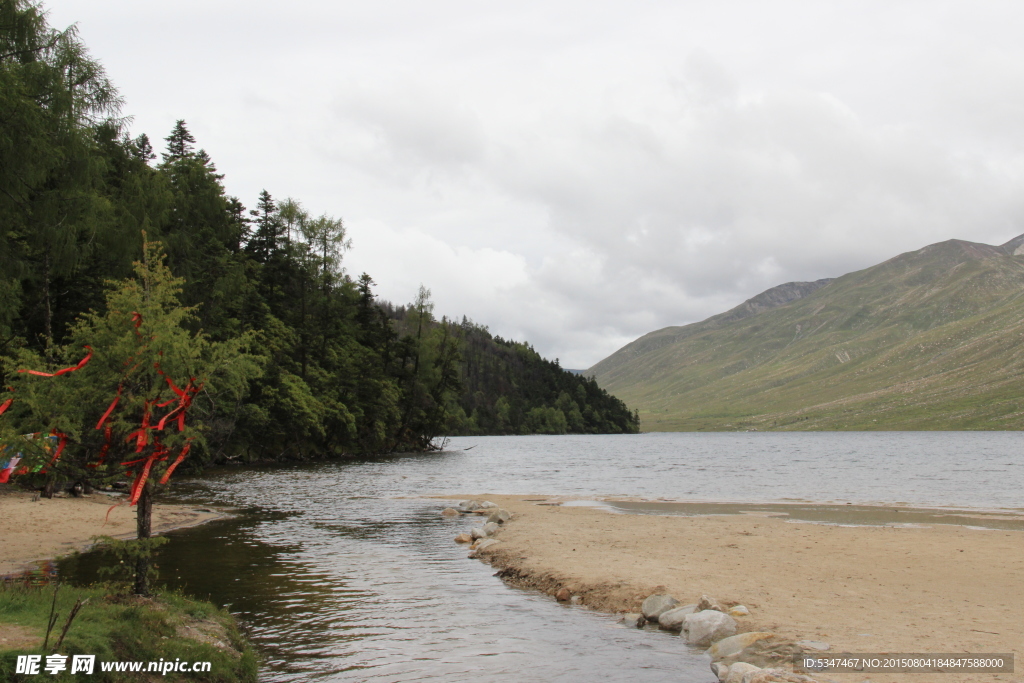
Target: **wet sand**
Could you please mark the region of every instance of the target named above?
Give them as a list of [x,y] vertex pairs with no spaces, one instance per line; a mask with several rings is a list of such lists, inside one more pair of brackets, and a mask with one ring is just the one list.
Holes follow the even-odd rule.
[[[536,496],[479,496],[513,512],[516,517],[495,536],[503,542],[484,552],[488,561],[518,577],[513,582],[552,594],[564,585],[595,609],[616,612],[637,611],[644,596],[665,591],[687,604],[706,594],[723,602],[745,604],[752,616],[739,620],[741,631],[766,630],[794,640],[808,639],[828,642],[832,652],[948,653],[1024,652],[1024,520],[1012,513],[980,514],[861,506],[720,506],[625,502],[598,507]],[[926,673],[818,673],[818,680],[893,682],[1024,681],[1024,662],[1019,662],[1016,674]],[[453,529],[468,530],[470,519],[455,519]],[[614,507],[631,514],[613,514]]]
[[[102,535],[124,538],[135,538],[135,507],[129,507],[124,497],[113,497],[97,493],[79,498],[65,497],[51,499],[37,498],[34,494],[21,492],[5,485],[0,485],[0,576],[34,568],[35,563],[65,555],[73,551],[87,549],[92,543],[92,537]],[[202,512],[186,506],[162,505],[158,502],[153,509],[153,531],[157,533],[196,525],[221,517],[224,513],[214,511]]]

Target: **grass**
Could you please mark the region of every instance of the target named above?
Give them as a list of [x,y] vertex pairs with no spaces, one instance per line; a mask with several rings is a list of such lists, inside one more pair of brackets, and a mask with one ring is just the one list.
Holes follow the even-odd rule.
[[[239,632],[235,621],[228,613],[211,604],[191,599],[176,593],[161,593],[152,598],[138,598],[101,586],[82,588],[61,587],[57,594],[56,610],[58,617],[46,652],[42,648],[54,594],[53,587],[0,583],[0,630],[35,637],[35,643],[28,643],[22,638],[17,649],[5,649],[5,643],[0,642],[0,681],[36,681],[41,677],[15,674],[16,655],[37,654],[50,655],[76,599],[88,600],[75,618],[59,651],[61,655],[91,654],[97,656],[95,671],[91,676],[63,672],[56,675],[40,674],[48,680],[59,681],[83,680],[106,682],[161,680],[170,681],[203,681],[226,683],[257,681],[257,659],[255,653]],[[169,673],[165,676],[143,673],[101,672],[99,663],[103,661],[210,661],[210,673]]]

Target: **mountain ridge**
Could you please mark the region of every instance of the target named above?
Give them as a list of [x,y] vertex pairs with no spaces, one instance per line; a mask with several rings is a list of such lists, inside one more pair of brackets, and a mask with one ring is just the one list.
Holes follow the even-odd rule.
[[[898,255],[869,268],[813,283],[789,283],[769,290],[724,313],[690,325],[659,329],[635,340],[588,370],[603,388],[639,409],[644,429],[817,428],[997,428],[1024,428],[1024,413],[1006,384],[1007,374],[1024,376],[1024,358],[1016,352],[1024,306],[1024,245],[1024,234],[998,246],[952,239]],[[936,350],[927,359],[918,347]],[[975,406],[987,396],[990,403]]]

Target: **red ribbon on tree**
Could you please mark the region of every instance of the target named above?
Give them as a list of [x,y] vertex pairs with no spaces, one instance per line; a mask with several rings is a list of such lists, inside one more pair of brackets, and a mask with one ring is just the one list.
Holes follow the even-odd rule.
[[19,369],[17,373],[26,373],[38,376],[49,377],[54,377],[82,369],[90,360],[93,352],[91,347],[85,344],[84,348],[89,349],[88,353],[77,365],[59,370],[54,373],[47,373],[33,370],[23,369]]

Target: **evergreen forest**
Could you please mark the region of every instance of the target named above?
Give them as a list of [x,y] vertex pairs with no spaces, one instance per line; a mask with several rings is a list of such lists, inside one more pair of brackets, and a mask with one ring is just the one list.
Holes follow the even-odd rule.
[[[83,346],[95,347],[97,334],[115,340],[118,324],[125,329],[124,344],[163,339],[148,387],[166,381],[178,394],[196,429],[188,434],[192,462],[247,462],[431,449],[448,434],[636,433],[637,415],[593,382],[544,359],[528,345],[492,336],[483,325],[434,318],[429,289],[421,288],[415,301],[399,306],[377,299],[370,275],[351,276],[344,268],[344,254],[352,246],[341,218],[309,213],[300,201],[263,192],[248,205],[226,193],[223,176],[181,119],[157,145],[145,134],[130,136],[118,91],[72,27],[60,31],[49,26],[42,8],[25,0],[0,0],[0,355],[3,386],[14,392],[4,433],[46,432],[60,423],[57,393],[30,389],[24,368],[86,367]],[[97,390],[92,413],[60,428],[84,463],[101,442],[86,433],[109,402],[97,431],[129,386],[111,374],[106,393]],[[183,364],[178,385],[159,366],[176,353],[185,358],[219,358],[211,379],[200,383]],[[134,310],[115,310],[116,302],[149,301],[151,278],[162,297],[153,321]],[[142,393],[137,407],[144,427],[156,402]],[[122,366],[142,357],[126,346]],[[71,374],[53,378],[53,386],[69,386]]]

